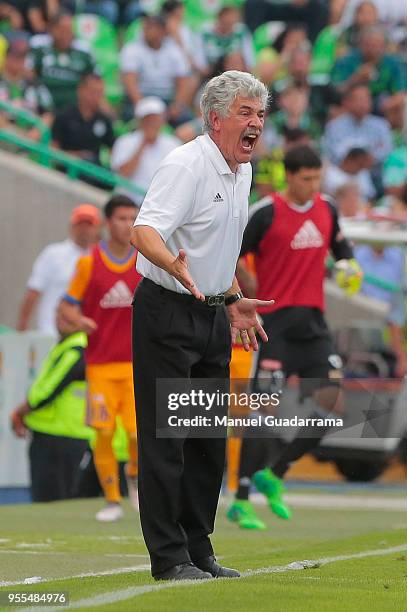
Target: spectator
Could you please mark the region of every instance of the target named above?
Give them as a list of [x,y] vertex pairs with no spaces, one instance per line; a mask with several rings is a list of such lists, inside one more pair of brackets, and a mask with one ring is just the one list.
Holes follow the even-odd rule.
[[168,116],[173,123],[178,125],[189,119],[190,115],[186,110],[190,93],[189,78],[190,72],[188,59],[175,42],[166,36],[165,22],[161,16],[146,16],[143,23],[143,36],[140,40],[126,44],[121,51],[120,63],[125,89],[132,106],[136,105],[145,96],[155,96],[161,98],[168,106]]
[[[40,116],[44,123],[50,125],[52,121],[52,113],[53,107],[51,94],[45,86],[36,82],[31,78],[26,68],[26,62],[29,49],[28,44],[25,40],[20,39],[12,40],[7,50],[4,65],[0,77],[0,100],[9,102],[18,107]],[[7,117],[3,115],[3,127],[9,123]],[[34,138],[37,135],[36,130],[32,130],[28,133]]]
[[220,58],[233,52],[239,52],[243,57],[245,64],[249,70],[253,69],[255,64],[254,49],[251,35],[245,24],[241,20],[240,10],[234,6],[224,6],[219,12],[216,21],[212,24],[204,26],[202,33],[203,52],[208,66],[213,67]]
[[343,36],[343,40],[349,47],[357,47],[361,33],[365,28],[377,25],[379,22],[379,17],[377,8],[374,2],[367,0],[363,0],[358,5],[355,10],[352,23],[345,31]]
[[283,90],[279,97],[279,110],[271,116],[271,121],[280,135],[286,127],[292,129],[299,128],[308,133],[312,138],[316,138],[320,136],[320,123],[314,120],[310,112],[309,95],[309,89],[302,87],[302,88],[292,85]]
[[291,86],[306,90],[309,100],[309,107],[312,113],[312,117],[320,123],[324,123],[332,105],[337,106],[339,102],[336,90],[328,83],[319,83],[318,75],[314,76],[311,72],[311,51],[306,40],[305,44],[293,50],[289,59],[286,76],[275,81],[272,88],[272,104],[274,102],[274,109],[277,110],[279,97],[282,91]]
[[[181,143],[177,138],[160,132],[165,122],[165,104],[159,98],[147,97],[138,102],[134,112],[139,122],[139,129],[132,133],[121,136],[116,142],[113,148],[111,162],[112,168],[120,174],[128,179],[143,190],[146,191],[157,168],[166,155]],[[140,206],[144,197],[139,194],[131,193],[132,199]]]
[[338,212],[340,218],[354,218],[365,219],[370,209],[369,205],[361,197],[359,186],[355,183],[351,182],[343,185],[338,188],[334,194],[334,198]]
[[329,195],[334,196],[338,189],[349,184],[357,184],[360,196],[366,201],[372,201],[376,195],[376,190],[368,169],[371,167],[371,158],[369,154],[365,149],[358,147],[353,147],[344,152],[343,158],[338,165],[328,164],[324,171],[323,182],[323,189]]
[[[398,23],[406,19],[407,19],[407,5],[405,2],[398,0],[373,0],[374,4],[378,10],[380,19],[382,22],[389,23]],[[344,27],[349,26],[354,18],[355,11],[360,4],[360,0],[348,0],[345,12],[343,13],[342,23]]]
[[95,14],[102,17],[108,21],[114,26],[118,25],[120,8],[117,0],[86,0],[82,3],[81,12],[91,14]]
[[34,263],[31,275],[27,284],[27,289],[20,307],[17,328],[20,332],[28,329],[31,316],[36,308],[36,329],[47,334],[56,335],[55,317],[58,304],[64,293],[75,268],[78,257],[87,252],[88,248],[98,240],[101,223],[101,217],[98,209],[94,206],[87,204],[83,204],[73,209],[70,220],[70,237],[64,241],[48,245],[39,255]]
[[28,0],[26,3],[25,16],[27,29],[33,34],[47,33],[47,22],[61,10],[65,10],[73,14],[75,12],[76,4],[75,0]]
[[400,92],[405,88],[400,59],[396,56],[386,54],[386,40],[383,28],[376,26],[364,28],[361,33],[358,48],[352,51],[344,57],[337,60],[332,73],[332,81],[343,91],[354,85],[365,85],[369,87],[373,99],[375,112],[381,112],[385,103],[395,97],[400,97]]
[[404,186],[407,181],[407,145],[404,145],[391,152],[384,165],[383,176],[383,183],[386,194],[400,197],[403,191]]
[[49,24],[50,35],[39,35],[32,38],[32,63],[34,71],[41,82],[48,87],[52,95],[55,107],[60,110],[65,107],[76,103],[76,90],[82,76],[96,71],[94,61],[86,46],[83,42],[74,40],[72,17],[68,12],[59,12],[50,19]]
[[372,247],[368,245],[360,245],[355,247],[355,256],[365,275],[371,275],[398,286],[400,290],[393,292],[370,284],[365,281],[362,286],[362,293],[388,304],[389,310],[387,317],[387,321],[390,338],[390,345],[395,355],[396,362],[393,374],[399,377],[407,376],[407,355],[404,347],[403,328],[406,321],[404,303],[404,290],[406,281],[405,272],[405,256],[402,248],[396,247]]
[[113,145],[114,139],[112,122],[110,117],[102,111],[101,107],[104,99],[104,83],[100,76],[93,74],[87,74],[82,77],[78,88],[77,97],[78,101],[75,105],[69,106],[57,113],[52,128],[53,145],[65,151],[84,160],[101,165],[100,155],[101,147],[104,145],[110,149]]
[[[0,2],[0,21],[5,22],[6,26],[5,30],[8,37],[13,38],[15,37],[15,33],[24,30],[24,19],[23,15],[21,11],[22,6],[22,2],[18,0],[9,0],[5,2]],[[9,31],[7,31],[7,26],[8,24]]]
[[325,155],[333,164],[338,164],[343,157],[343,150],[349,150],[352,146],[366,148],[372,157],[374,164],[379,165],[386,159],[392,149],[392,140],[390,127],[386,120],[371,114],[372,100],[369,90],[365,85],[355,84],[344,94],[343,103],[344,113],[326,125],[322,143]]
[[139,0],[85,0],[81,3],[82,5],[81,12],[100,16],[110,22],[113,26],[117,26],[120,24],[128,25],[132,22],[140,17],[143,13]]
[[400,197],[394,197],[391,202],[390,213],[399,218],[407,221],[407,181],[403,186],[400,193]]
[[386,107],[384,111],[384,118],[388,121],[392,131],[393,145],[396,148],[400,147],[407,144],[407,95],[403,98],[394,100],[390,103],[386,104]]
[[264,83],[270,86],[277,80],[285,79],[289,73],[289,66],[293,53],[298,49],[310,49],[310,44],[307,38],[305,27],[301,24],[291,24],[277,37],[272,46],[262,49],[259,53],[257,59],[256,73]]
[[201,76],[207,75],[207,62],[204,54],[200,37],[194,33],[184,22],[185,11],[185,7],[181,0],[166,0],[161,7],[162,14],[165,20],[167,34],[178,46],[187,57],[192,69]]
[[301,22],[306,25],[308,32],[308,37],[313,41],[324,26],[327,24],[329,12],[329,3],[325,0],[247,0],[245,3],[245,22],[253,33],[259,25],[270,21],[297,22]]

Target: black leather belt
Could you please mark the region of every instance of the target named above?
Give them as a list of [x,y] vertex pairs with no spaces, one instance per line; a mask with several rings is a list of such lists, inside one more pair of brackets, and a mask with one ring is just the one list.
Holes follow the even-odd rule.
[[209,306],[211,307],[215,306],[223,306],[225,302],[225,298],[224,294],[216,294],[218,295],[206,296],[205,295],[205,299],[204,303]]
[[195,298],[192,294],[186,293],[178,293],[165,288],[155,283],[148,278],[144,278],[142,282],[144,286],[148,287],[154,291],[167,294],[170,298],[178,301],[191,303],[196,306],[219,307],[224,306],[225,300],[224,294],[220,294],[208,296],[205,296],[205,300],[201,301]]

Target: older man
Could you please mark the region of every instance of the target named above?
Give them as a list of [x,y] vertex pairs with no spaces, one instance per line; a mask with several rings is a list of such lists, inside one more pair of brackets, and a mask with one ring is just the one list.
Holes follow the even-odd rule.
[[[179,379],[193,383],[193,379],[220,380],[227,389],[232,338],[240,333],[245,349],[258,348],[254,331],[267,338],[256,317],[256,307],[271,303],[243,298],[234,274],[244,229],[247,222],[251,172],[250,160],[263,126],[267,95],[266,87],[249,73],[229,71],[209,81],[204,90],[201,102],[205,134],[176,149],[166,157],[155,174],[134,227],[132,241],[139,250],[137,268],[144,278],[134,297],[133,339],[134,375],[139,437],[139,476],[140,514],[144,537],[151,557],[152,573],[156,580],[206,579],[213,577],[236,577],[240,574],[217,564],[209,537],[213,530],[224,465],[225,437],[205,438],[182,435],[174,438],[158,438],[156,422],[168,408],[155,391],[162,379],[171,379],[170,390],[174,390]],[[221,413],[226,414],[227,407],[219,406]]]

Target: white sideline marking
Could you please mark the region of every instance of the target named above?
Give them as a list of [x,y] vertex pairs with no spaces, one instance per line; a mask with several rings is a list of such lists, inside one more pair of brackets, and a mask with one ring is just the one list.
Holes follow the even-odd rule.
[[[41,583],[45,583],[58,580],[59,581],[74,579],[79,579],[91,577],[100,577],[110,575],[116,575],[126,573],[146,571],[150,571],[150,564],[145,564],[141,565],[126,567],[116,568],[109,570],[103,570],[99,572],[87,572],[71,576],[67,576],[47,578],[40,578],[35,582]],[[15,586],[20,585],[29,584],[30,577],[25,579],[17,581],[0,581],[0,587]]]
[[[68,608],[87,608],[110,604],[130,599],[134,597],[168,588],[181,587],[192,587],[204,585],[213,582],[204,580],[190,581],[172,581],[126,588],[84,599],[71,602]],[[360,552],[346,555],[340,555],[332,557],[324,557],[319,559],[311,560],[295,561],[283,566],[273,566],[243,571],[241,577],[251,577],[256,575],[278,573],[316,568],[332,563],[354,559],[378,556],[382,556],[407,551],[407,544],[403,544],[395,547]],[[23,608],[21,612],[60,612],[61,607],[32,607],[30,608]]]

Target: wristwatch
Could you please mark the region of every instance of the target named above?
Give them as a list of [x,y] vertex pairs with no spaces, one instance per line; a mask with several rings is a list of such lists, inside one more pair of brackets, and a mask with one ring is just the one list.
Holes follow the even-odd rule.
[[229,306],[229,305],[233,304],[238,301],[244,297],[242,293],[241,292],[237,292],[237,293],[230,295],[226,297],[224,302],[225,306]]

